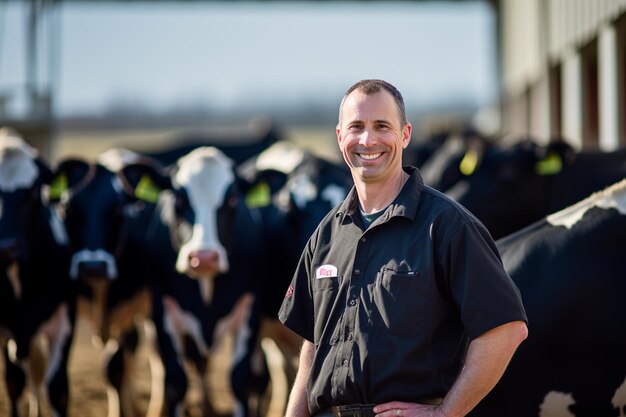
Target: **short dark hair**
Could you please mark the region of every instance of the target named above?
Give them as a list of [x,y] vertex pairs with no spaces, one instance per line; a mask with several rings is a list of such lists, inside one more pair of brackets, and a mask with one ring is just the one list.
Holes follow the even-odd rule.
[[398,89],[388,82],[378,79],[365,79],[357,82],[350,87],[345,93],[340,106],[340,119],[343,104],[348,95],[354,91],[359,90],[368,95],[376,93],[382,90],[384,90],[390,93],[394,99],[397,105],[400,117],[401,125],[402,127],[408,123],[404,101],[402,95]]

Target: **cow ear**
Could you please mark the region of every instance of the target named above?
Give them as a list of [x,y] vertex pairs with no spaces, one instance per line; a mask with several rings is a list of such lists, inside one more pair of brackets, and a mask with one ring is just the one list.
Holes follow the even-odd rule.
[[126,191],[134,198],[152,203],[156,202],[161,191],[165,189],[171,189],[172,185],[170,177],[161,170],[156,167],[144,164],[138,163],[136,164],[129,164],[122,169],[119,174],[125,186]]
[[260,181],[246,191],[245,200],[246,206],[252,208],[256,208],[265,207],[271,204],[271,199],[272,199],[270,187],[268,183],[264,181]]
[[92,166],[84,160],[76,159],[65,159],[58,164],[56,169],[52,172],[49,184],[48,200],[54,202],[60,201],[63,195],[69,190],[77,188],[92,174]]
[[555,175],[560,173],[564,167],[570,164],[575,159],[576,155],[575,149],[564,141],[557,140],[550,143],[547,146],[539,148],[537,152],[537,161],[535,165],[535,173],[539,175]]

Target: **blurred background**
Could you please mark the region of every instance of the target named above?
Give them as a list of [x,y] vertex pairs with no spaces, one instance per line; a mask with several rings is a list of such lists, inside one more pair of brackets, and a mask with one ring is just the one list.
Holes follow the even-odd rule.
[[282,136],[331,156],[336,154],[334,131],[339,101],[347,87],[361,78],[383,78],[395,84],[404,94],[410,119],[416,126],[414,139],[443,125],[473,123],[495,108],[498,96],[496,9],[489,1],[344,1],[107,1],[3,0],[0,4],[0,124],[12,124],[53,160],[69,154],[91,155],[113,145],[155,148],[168,146],[191,136],[231,141],[250,139],[270,128],[279,129]]
[[[524,207],[542,204],[566,188],[588,195],[591,191],[583,187],[588,179],[602,179],[598,172],[611,165],[598,158],[592,169],[576,167],[581,177],[552,181],[570,161],[565,158],[548,172],[535,169],[551,156],[549,145],[566,143],[576,150],[607,155],[626,149],[626,0],[456,0],[354,1],[73,0],[0,0],[0,126],[12,126],[53,163],[68,155],[90,158],[114,146],[153,154],[205,144],[244,149],[238,162],[282,138],[328,158],[340,159],[334,135],[339,103],[346,88],[361,78],[383,78],[397,86],[405,97],[408,115],[414,126],[412,145],[418,148],[440,132],[463,132],[465,144],[451,164],[460,179],[479,178],[467,196],[478,191],[477,206],[488,204],[488,213],[504,214],[504,223],[511,223],[511,208],[521,213],[535,212]],[[478,142],[481,152],[497,142],[513,143],[527,137],[549,149],[524,171],[501,170],[507,177],[500,198],[481,197],[486,183],[476,174]],[[101,379],[94,377],[92,357],[100,352],[88,342],[88,332],[82,332],[78,341],[85,350],[72,366],[81,372],[75,381],[82,395],[99,403],[75,401],[71,415],[102,417],[106,400]],[[215,396],[227,398],[225,410],[232,408],[225,385],[228,361],[220,361],[216,379],[223,389]],[[600,353],[619,346],[608,337],[592,349]],[[610,173],[624,177],[624,154],[615,153],[620,168]],[[513,156],[504,152],[503,167],[515,166]],[[489,184],[498,183],[488,165],[484,165]],[[462,171],[467,154],[474,158],[470,171]],[[583,373],[579,377],[586,392],[592,379]],[[595,266],[603,262],[591,259],[571,259]],[[0,398],[0,416],[7,415],[6,402]],[[574,415],[565,411],[541,416]],[[584,298],[574,305],[591,305]],[[528,193],[517,191],[527,184]],[[273,416],[284,415],[279,407]]]
[[283,137],[336,156],[333,133],[338,103],[345,89],[357,79],[375,77],[390,80],[404,93],[410,118],[416,126],[413,142],[442,129],[471,127],[487,135],[531,136],[541,143],[563,138],[579,149],[613,150],[626,144],[626,36],[625,1],[619,0],[295,1],[176,1],[4,0],[0,2],[0,124],[15,126],[48,157],[98,152],[110,144],[149,144],[158,149],[186,136],[234,142],[265,134],[266,129],[279,129]]

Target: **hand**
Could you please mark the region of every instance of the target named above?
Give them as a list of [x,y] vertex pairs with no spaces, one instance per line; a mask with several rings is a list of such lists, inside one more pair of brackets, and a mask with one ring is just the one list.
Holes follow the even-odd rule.
[[384,403],[376,405],[373,410],[376,414],[376,417],[443,417],[442,411],[440,405],[430,405],[415,403],[392,401],[393,402]]

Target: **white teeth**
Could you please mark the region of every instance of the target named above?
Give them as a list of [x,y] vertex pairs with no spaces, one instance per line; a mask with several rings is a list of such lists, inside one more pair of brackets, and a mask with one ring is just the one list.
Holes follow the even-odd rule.
[[372,160],[377,158],[383,153],[377,153],[375,154],[359,154],[361,158],[368,160]]

